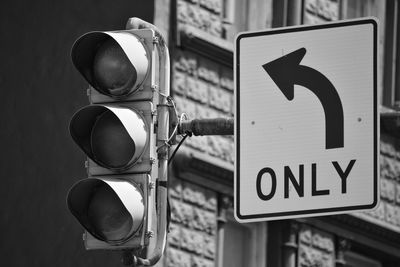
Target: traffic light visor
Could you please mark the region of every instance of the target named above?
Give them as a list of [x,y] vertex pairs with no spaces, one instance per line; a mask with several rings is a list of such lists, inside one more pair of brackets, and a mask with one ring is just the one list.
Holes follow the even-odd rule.
[[123,97],[139,89],[145,79],[149,69],[149,53],[136,35],[129,31],[121,31],[119,32],[90,32],[80,37],[73,46],[71,53],[72,60],[75,66],[93,88],[106,95],[117,98]]
[[113,170],[124,170],[136,163],[143,153],[148,142],[149,130],[142,116],[135,110],[129,108],[98,105],[92,105],[80,109],[72,118],[70,124],[70,132],[73,139],[89,158],[101,166]]
[[67,197],[67,205],[71,212],[85,229],[92,235],[100,240],[113,244],[123,243],[139,230],[144,220],[144,203],[143,194],[140,188],[135,184],[128,181],[103,178],[89,178],[77,182],[70,190]]

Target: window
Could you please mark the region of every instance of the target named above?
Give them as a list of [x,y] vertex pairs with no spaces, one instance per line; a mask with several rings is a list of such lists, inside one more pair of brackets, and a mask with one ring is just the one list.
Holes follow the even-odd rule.
[[222,17],[223,25],[223,37],[229,41],[233,41],[237,33],[239,32],[251,30],[261,30],[271,27],[272,9],[272,1],[258,0],[223,0],[223,19]]
[[341,9],[341,18],[353,18],[373,16],[379,19],[379,45],[380,45],[378,58],[379,72],[379,78],[378,85],[381,90],[381,94],[382,104],[386,106],[399,108],[400,104],[400,63],[398,58],[400,57],[400,21],[399,17],[400,7],[400,0],[389,0],[385,1],[377,0],[342,0]]
[[379,12],[380,6],[378,2],[378,1],[382,3],[384,1],[378,0],[342,0],[342,12],[341,16],[344,18],[356,18],[369,16],[373,16],[377,17],[379,16]]
[[228,221],[225,225],[225,233],[223,253],[223,267],[236,267],[247,266],[246,260],[247,262],[250,255],[248,245],[251,241],[251,230],[250,228],[236,223],[232,221]]
[[266,223],[254,223],[240,224],[235,221],[232,210],[228,210],[226,213],[226,222],[220,226],[219,233],[218,267],[241,267],[245,266],[250,267],[261,267],[266,266],[266,258],[267,230]]
[[373,16],[378,18],[380,23],[379,28],[380,34],[379,38],[380,52],[378,61],[380,66],[380,73],[379,77],[384,77],[379,82],[379,87],[382,88],[381,96],[383,105],[398,108],[400,107],[400,47],[400,21],[399,17],[400,9],[400,0],[389,0],[385,1],[375,0],[347,0],[342,2],[342,18],[356,18],[360,17]]
[[246,24],[247,16],[247,0],[224,0],[223,12],[224,36],[222,37],[230,41],[233,40],[236,33],[243,31],[247,29],[247,22]]

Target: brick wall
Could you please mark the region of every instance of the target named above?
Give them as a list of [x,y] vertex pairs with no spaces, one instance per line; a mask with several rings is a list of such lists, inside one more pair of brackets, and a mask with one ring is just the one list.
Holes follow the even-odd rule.
[[[172,220],[164,266],[214,266],[216,259],[217,227],[217,192],[209,190],[177,178],[172,178],[171,197]],[[234,88],[232,68],[219,64],[213,60],[181,48],[175,48],[172,57],[172,92],[179,114],[186,113],[190,119],[197,118],[212,118],[233,116],[234,110],[233,92]],[[375,211],[354,215],[384,226],[400,233],[400,144],[398,140],[387,135],[381,135],[381,203]],[[194,27],[213,37],[222,38],[224,34],[223,14],[223,0],[177,0],[177,29],[187,25]],[[335,266],[335,236],[328,232],[322,231],[305,224],[300,227],[298,234],[298,247],[297,260],[298,266],[319,266],[328,267]],[[204,153],[212,164],[214,157],[222,160],[229,164],[233,165],[234,159],[234,150],[233,137],[213,136],[187,138],[185,146]],[[322,23],[339,19],[340,15],[339,1],[331,0],[305,0],[303,10],[303,23],[308,24]]]
[[[179,114],[186,113],[190,119],[199,118],[208,118],[229,117],[233,117],[233,77],[232,70],[205,58],[189,52],[181,50],[174,54],[172,84],[173,95]],[[234,148],[232,136],[202,136],[190,138],[185,142],[186,145],[203,152],[210,156],[219,158],[229,163],[233,164],[234,158]]]
[[[170,190],[172,215],[166,253],[163,266],[189,266],[208,267],[215,266],[217,249],[217,192],[213,191],[178,178],[172,176]],[[189,119],[204,118],[233,117],[233,70],[195,53],[181,49],[175,49],[172,58],[172,94],[178,110],[178,114],[186,113]],[[211,36],[222,38],[222,0],[195,0],[189,1],[177,0],[177,14],[178,28],[187,25],[194,27]],[[202,152],[211,163],[215,157],[233,166],[234,159],[233,136],[203,136],[201,137],[188,137],[184,143],[187,148]]]
[[166,254],[166,266],[170,267],[187,266],[209,267],[214,266],[216,252],[217,230],[217,197],[215,192],[178,179],[172,179],[170,189],[171,220],[170,231],[168,238],[168,248]]
[[222,7],[223,1],[221,0],[177,0],[177,16],[178,22],[184,25],[189,25],[208,33],[214,36],[221,37],[223,33],[222,12]]
[[339,0],[306,0],[304,3],[304,11],[303,15],[304,19],[304,24],[313,24],[324,23],[328,21],[331,21],[339,19]]
[[308,267],[312,266],[327,267],[335,267],[335,244],[333,235],[323,231],[319,230],[307,225],[303,225],[299,231],[299,235],[298,264],[299,267]]
[[360,216],[367,219],[371,218],[376,220],[377,223],[400,233],[400,140],[385,134],[382,134],[380,144],[380,189],[381,197],[379,205],[374,211],[364,213]]

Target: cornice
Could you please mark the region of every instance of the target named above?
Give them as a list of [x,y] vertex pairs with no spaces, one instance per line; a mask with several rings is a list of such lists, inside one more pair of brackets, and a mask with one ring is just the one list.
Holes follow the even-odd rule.
[[390,109],[383,107],[382,106],[380,110],[381,132],[387,133],[392,136],[398,138],[400,138],[400,111]]
[[329,231],[337,236],[345,239],[351,242],[352,247],[362,247],[367,250],[373,250],[379,252],[379,254],[394,257],[400,257],[400,233],[394,231],[363,219],[357,216],[350,214],[344,214],[342,215],[338,215],[326,216],[302,219],[298,219],[296,221],[315,226],[315,227]]
[[229,195],[233,195],[233,182],[234,176],[233,165],[226,162],[220,159],[203,153],[187,147],[184,147],[178,152],[173,161],[173,165],[172,166],[174,174],[180,178],[185,179],[216,191]]
[[194,52],[210,59],[233,69],[233,44],[230,42],[220,38],[214,36],[208,33],[188,25],[184,25],[179,27],[178,32],[178,36],[177,45],[184,49],[190,50]]

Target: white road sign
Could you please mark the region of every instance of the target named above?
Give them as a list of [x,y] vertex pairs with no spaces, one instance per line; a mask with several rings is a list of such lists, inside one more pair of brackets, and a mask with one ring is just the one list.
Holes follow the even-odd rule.
[[371,209],[378,204],[378,132],[379,120],[377,106],[377,21],[369,18],[318,25],[282,28],[259,32],[246,32],[238,35],[235,48],[235,99],[236,103],[235,128],[236,161],[235,172],[235,217],[240,222],[247,222],[332,214]]

